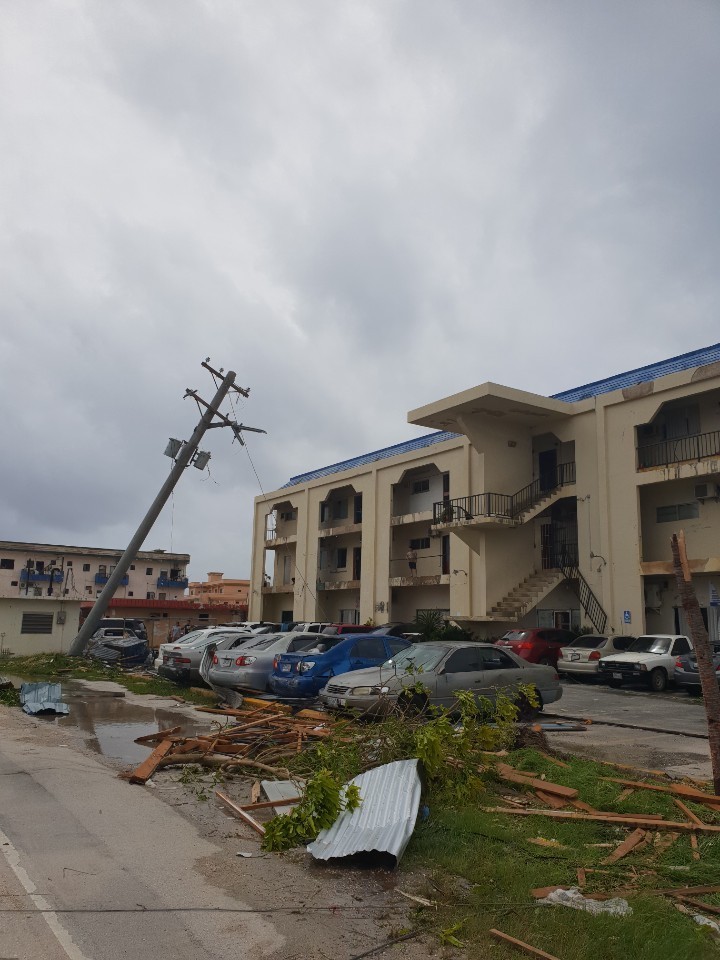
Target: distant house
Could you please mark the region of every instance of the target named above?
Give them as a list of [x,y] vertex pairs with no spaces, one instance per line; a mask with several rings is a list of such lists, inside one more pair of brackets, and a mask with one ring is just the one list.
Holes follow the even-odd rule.
[[236,604],[247,605],[249,592],[250,581],[246,579],[224,579],[223,572],[208,572],[206,581],[189,583],[189,598],[194,602],[206,604]]

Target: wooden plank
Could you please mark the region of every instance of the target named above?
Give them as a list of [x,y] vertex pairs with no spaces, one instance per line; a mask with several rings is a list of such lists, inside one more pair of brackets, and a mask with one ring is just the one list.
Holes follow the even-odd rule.
[[602,861],[603,865],[609,865],[618,861],[627,855],[644,840],[646,835],[643,829],[638,828],[631,833],[616,849],[613,853]]
[[261,835],[265,835],[265,827],[256,820],[248,813],[232,801],[233,800],[216,788],[215,794],[230,811],[250,826]]
[[562,809],[567,805],[567,801],[561,798],[545,792],[538,790],[534,793],[542,802],[554,809]]
[[668,850],[679,837],[678,833],[671,832],[662,836],[658,835],[660,838],[655,840],[655,855],[660,856]]
[[700,860],[701,856],[699,851],[697,834],[693,833],[690,837],[691,846],[692,850],[692,855],[694,860]]
[[575,799],[570,801],[571,805],[577,809],[587,813],[592,814],[598,813],[598,811],[594,808],[582,800]]
[[548,753],[539,750],[535,752],[540,754],[543,758],[556,765],[563,768],[570,768],[569,764],[563,761],[562,761]]
[[150,744],[155,742],[159,742],[172,735],[179,733],[181,729],[181,725],[163,730],[160,730],[156,732],[139,737],[133,741],[137,744]]
[[673,897],[678,900],[695,908],[700,912],[716,914],[720,914],[720,906],[711,905],[696,899],[675,894]]
[[616,803],[624,802],[629,796],[635,792],[635,788],[625,788],[616,799]]
[[328,723],[330,719],[329,714],[311,709],[304,709],[295,714],[295,718],[304,719],[315,720]]
[[590,821],[627,826],[636,826],[653,829],[665,829],[683,832],[690,832],[696,830],[708,833],[720,833],[720,826],[705,825],[701,827],[685,822],[662,821],[640,815],[628,817],[602,812],[595,814],[577,813],[568,811],[493,807],[495,808],[483,808],[485,812],[532,816],[542,816],[560,819]]
[[514,947],[518,950],[532,957],[539,958],[542,960],[557,960],[559,959],[555,956],[493,928],[488,932],[497,939]]
[[578,886],[581,888],[586,885],[586,870],[583,868],[577,868],[577,876]]
[[675,784],[672,786],[664,786],[642,782],[625,780],[625,779],[609,777],[603,777],[602,780],[619,784],[623,786],[680,796],[693,800],[697,798],[701,802],[720,805],[720,796],[703,792],[694,788],[681,784]]
[[289,805],[299,803],[303,798],[300,796],[279,800],[253,802],[249,804],[243,804],[238,807],[245,811],[253,810],[264,809],[287,804]]
[[551,793],[565,798],[571,800],[578,797],[578,790],[538,779],[526,777],[505,764],[497,764],[498,775],[505,781],[529,786],[534,790],[539,790],[545,793]]
[[704,822],[679,799],[673,796],[673,802],[689,820],[699,826],[704,826]]
[[251,789],[251,803],[258,802],[261,794],[261,785],[259,780],[254,780]]
[[172,741],[168,739],[158,745],[152,752],[132,773],[130,777],[130,783],[143,784],[149,779],[156,770],[160,762],[167,753],[172,749],[174,745]]

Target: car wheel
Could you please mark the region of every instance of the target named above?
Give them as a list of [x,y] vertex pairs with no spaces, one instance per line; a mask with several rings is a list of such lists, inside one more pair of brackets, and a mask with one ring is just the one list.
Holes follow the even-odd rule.
[[654,692],[663,692],[666,690],[668,683],[667,673],[661,668],[656,668],[651,671],[649,678],[649,683],[650,689]]
[[540,658],[538,662],[541,665],[550,666],[554,666],[552,659],[546,656],[541,658]]
[[396,707],[397,712],[406,717],[415,717],[423,715],[427,712],[429,705],[429,699],[426,693],[415,692],[405,692],[399,695],[397,700]]

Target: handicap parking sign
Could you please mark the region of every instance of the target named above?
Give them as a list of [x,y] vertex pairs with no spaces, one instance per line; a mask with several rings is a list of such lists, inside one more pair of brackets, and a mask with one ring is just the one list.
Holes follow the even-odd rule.
[[623,620],[624,624],[630,624],[631,622],[631,611],[627,610],[625,610],[623,614]]

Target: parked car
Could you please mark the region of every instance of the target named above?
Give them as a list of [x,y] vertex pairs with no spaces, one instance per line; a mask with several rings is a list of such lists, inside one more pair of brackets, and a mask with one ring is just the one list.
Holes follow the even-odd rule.
[[508,631],[501,639],[497,641],[497,645],[508,648],[515,654],[528,662],[553,666],[557,665],[560,649],[568,645],[576,638],[576,634],[570,631],[554,628],[533,628]]
[[86,654],[89,658],[101,661],[107,664],[130,666],[144,664],[148,658],[149,650],[146,639],[139,637],[130,629],[123,627],[105,627],[97,630],[92,636]]
[[630,681],[646,683],[654,692],[661,692],[665,690],[674,673],[676,659],[692,650],[692,644],[685,635],[644,635],[637,638],[625,653],[617,654],[599,661],[599,677],[612,687],[620,687],[624,683]]
[[244,631],[227,629],[203,630],[200,636],[187,643],[173,645],[169,651],[163,655],[163,660],[157,671],[160,676],[182,683],[197,682],[201,680],[199,669],[203,654],[207,645],[213,643],[219,648],[235,648],[255,639],[255,635]]
[[298,622],[293,629],[293,632],[300,633],[313,633],[317,634],[322,633],[325,628],[332,625],[328,622]]
[[368,634],[368,628],[366,625],[346,624],[340,624],[331,624],[323,628],[321,634],[326,636],[335,635]]
[[294,698],[314,697],[332,676],[368,667],[379,665],[410,646],[408,642],[400,638],[368,634],[346,637],[318,637],[315,647],[303,653],[287,653],[278,656],[269,679],[270,690],[278,695]]
[[567,676],[575,678],[597,679],[599,671],[598,666],[599,661],[607,656],[626,651],[636,638],[631,636],[615,636],[585,635],[575,639],[567,646],[560,649],[557,664],[557,669],[560,676]]
[[386,715],[404,703],[419,706],[417,693],[408,694],[405,690],[420,681],[430,692],[420,696],[423,703],[450,708],[456,703],[456,692],[469,689],[478,698],[484,697],[494,701],[499,689],[512,692],[521,684],[535,685],[541,706],[561,699],[562,691],[557,672],[551,666],[531,664],[508,650],[501,649],[496,645],[465,641],[430,641],[412,645],[380,666],[339,675],[329,680],[320,694],[320,699],[327,708],[353,709],[375,716]]
[[305,633],[285,633],[281,632],[258,637],[244,645],[241,651],[226,649],[213,650],[212,645],[207,648],[200,669],[201,676],[210,687],[221,696],[226,696],[229,690],[249,690],[264,691],[269,690],[269,679],[276,659],[280,654],[306,651],[316,645],[318,641],[317,635]]
[[[687,690],[688,694],[701,695],[702,690],[695,650],[676,658],[673,677],[675,685]],[[720,644],[713,644],[713,663],[718,681],[720,683]]]
[[207,632],[208,627],[192,631],[181,637],[176,641],[168,642],[160,644],[157,655],[153,664],[154,669],[157,671],[171,650],[179,646],[188,644],[196,640],[202,635]]
[[384,635],[405,638],[411,635],[415,638],[418,634],[418,629],[417,624],[409,623],[388,623],[374,628],[371,632],[378,635]]

